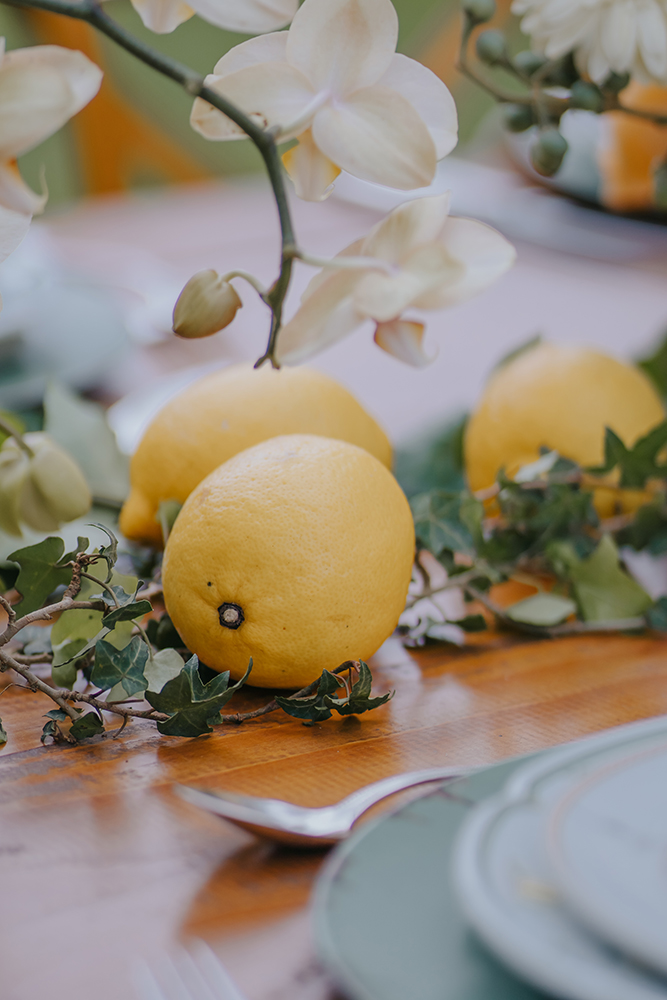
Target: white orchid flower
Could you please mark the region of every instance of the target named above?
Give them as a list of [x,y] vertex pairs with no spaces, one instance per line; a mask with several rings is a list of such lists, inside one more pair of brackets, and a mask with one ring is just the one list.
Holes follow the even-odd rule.
[[180,24],[197,14],[207,21],[221,28],[236,32],[252,34],[274,31],[290,23],[298,7],[298,0],[195,0],[191,6],[181,0],[132,0],[133,5],[139,14],[145,26],[157,33],[170,33]]
[[[19,245],[27,233],[32,216],[10,210],[0,204],[0,263],[6,259]],[[2,307],[2,301],[0,297],[0,311]]]
[[281,331],[278,338],[277,359],[280,364],[298,364],[347,335],[369,319],[376,323],[375,341],[380,347],[406,363],[419,367],[430,362],[422,347],[424,323],[402,317],[407,309],[433,310],[452,306],[480,292],[502,275],[514,263],[515,251],[511,244],[491,227],[476,221],[449,216],[450,198],[448,194],[414,200],[400,206],[375,227],[366,238],[355,242],[335,258],[332,266],[323,270],[310,283],[302,297],[302,306]]
[[578,69],[599,84],[604,82],[612,71],[621,74],[627,71],[645,80],[667,81],[667,3],[663,0],[586,0],[580,3],[569,0],[513,0],[512,13],[523,16],[521,29],[531,37],[532,43],[550,59],[558,58],[573,50]]
[[[244,42],[223,56],[205,82],[265,127],[274,127],[280,140],[299,138],[299,144],[285,154],[284,161],[299,196],[309,200],[323,200],[341,169],[363,179],[401,189],[414,189],[428,185],[434,177],[437,161],[449,153],[457,143],[457,115],[454,101],[447,87],[426,66],[395,52],[399,23],[391,0],[304,0],[288,32],[277,32]],[[191,125],[209,140],[243,139],[245,135],[232,121],[203,100],[196,99],[191,116]]]
[[[22,180],[16,166],[16,158],[41,143],[59,129],[94,97],[102,80],[102,71],[82,53],[57,46],[45,45],[4,52],[4,38],[0,43],[0,206],[28,217],[42,210],[46,201],[46,194],[37,195]],[[9,232],[15,233],[20,224],[10,220]],[[0,235],[0,257],[5,240]],[[0,216],[0,227],[7,221]]]

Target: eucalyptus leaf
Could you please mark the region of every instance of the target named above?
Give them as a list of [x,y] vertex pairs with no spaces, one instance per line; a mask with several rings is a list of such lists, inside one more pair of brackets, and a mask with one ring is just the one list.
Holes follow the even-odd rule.
[[98,641],[95,647],[95,658],[91,674],[91,682],[102,690],[109,690],[120,683],[128,697],[145,690],[148,683],[144,675],[144,669],[149,653],[148,647],[141,637],[135,636],[126,647],[119,650],[103,639]]
[[51,382],[47,387],[44,399],[45,431],[72,455],[82,470],[94,497],[119,502],[123,502],[129,490],[129,460],[119,449],[113,432],[108,425],[103,408],[97,404],[81,399],[60,383]]
[[229,686],[230,672],[223,672],[206,684],[203,683],[198,670],[198,658],[194,654],[177,676],[166,683],[160,692],[146,691],[146,698],[156,710],[170,716],[169,721],[157,723],[158,729],[164,735],[191,737],[213,732],[211,727],[219,720],[220,710],[243,685],[252,668],[252,660],[244,677],[234,685]]
[[98,735],[104,732],[104,727],[97,713],[93,711],[80,716],[70,727],[69,734],[79,741]]
[[611,620],[629,618],[644,614],[653,603],[649,595],[621,568],[618,550],[610,535],[605,533],[592,555],[585,559],[579,559],[574,551],[562,546],[561,553],[567,563],[567,572],[583,617],[587,621]]
[[50,536],[38,543],[12,552],[9,556],[9,560],[19,564],[20,570],[15,588],[22,594],[22,599],[15,609],[22,616],[40,608],[48,597],[60,586],[66,586],[71,582],[72,570],[67,564],[81,551],[85,551],[88,546],[88,540],[80,538],[75,552],[65,554],[63,538]]
[[576,612],[577,607],[575,602],[562,596],[550,593],[540,593],[522,600],[505,609],[505,614],[511,619],[517,622],[539,626],[555,626]]

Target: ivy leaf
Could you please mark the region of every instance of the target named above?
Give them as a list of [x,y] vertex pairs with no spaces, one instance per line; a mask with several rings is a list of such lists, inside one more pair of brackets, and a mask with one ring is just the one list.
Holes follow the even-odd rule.
[[8,738],[7,734],[4,728],[2,723],[2,719],[0,717],[0,746],[6,743]]
[[464,631],[473,633],[487,630],[487,624],[486,620],[482,614],[474,614],[472,615],[468,615],[461,619],[456,620],[451,623],[456,625]]
[[539,626],[555,626],[576,612],[577,607],[574,601],[559,595],[550,593],[540,593],[522,600],[505,609],[505,614],[514,621]]
[[57,739],[59,735],[58,728],[54,720],[49,720],[44,726],[40,737],[40,741],[43,745],[48,738]]
[[388,702],[394,695],[394,690],[382,696],[371,699],[372,675],[370,669],[364,661],[359,661],[359,677],[357,681],[352,687],[349,697],[342,699],[330,698],[325,695],[324,701],[329,703],[342,716],[363,714]]
[[649,627],[658,631],[667,632],[667,597],[662,595],[646,613],[646,619]]
[[620,473],[620,487],[643,488],[647,479],[665,477],[667,473],[667,465],[658,464],[658,456],[667,442],[667,419],[636,442],[633,448],[627,448],[618,435],[608,427],[605,431],[604,462],[602,466],[590,468],[586,471],[596,475],[605,475],[618,466]]
[[18,641],[23,642],[23,647],[22,652],[26,655],[33,655],[49,653],[52,651],[51,638],[52,626],[30,625],[21,630],[17,637]]
[[165,545],[182,507],[182,503],[176,500],[168,500],[160,502],[155,517],[161,528],[163,538]]
[[160,692],[147,691],[145,697],[156,710],[170,716],[168,721],[156,723],[160,734],[192,737],[213,732],[211,726],[219,720],[220,710],[243,685],[252,668],[252,659],[243,678],[234,685],[229,686],[229,671],[221,673],[206,684],[203,683],[198,670],[198,658],[194,654],[176,677],[166,683]]
[[148,660],[144,669],[144,675],[146,679],[148,690],[159,693],[167,683],[179,675],[184,665],[183,657],[173,648],[165,648],[157,652]]
[[55,709],[46,713],[44,717],[47,718],[58,721],[66,721],[69,717],[66,712],[61,709]]
[[334,694],[342,685],[340,678],[325,669],[320,677],[317,691],[314,695],[300,698],[291,698],[276,696],[276,702],[288,715],[311,723],[324,721],[332,716],[331,705],[325,702],[326,697]]
[[120,683],[128,696],[144,691],[148,683],[144,674],[144,669],[148,656],[148,647],[141,637],[135,636],[127,646],[119,650],[103,639],[98,641],[95,648],[95,659],[91,674],[91,682],[103,690],[107,690]]
[[109,539],[109,544],[105,546],[101,546],[98,551],[100,556],[107,564],[107,575],[104,581],[107,585],[112,578],[113,570],[118,558],[118,540],[111,530],[101,523],[92,523],[91,526],[95,527],[104,532]]
[[552,553],[554,562],[560,561],[560,568],[570,580],[583,618],[587,621],[611,620],[629,618],[644,614],[653,603],[648,593],[621,568],[618,550],[611,536],[605,533],[592,555],[581,560],[570,542],[557,543],[558,551]]
[[130,621],[143,616],[152,611],[152,604],[147,600],[131,601],[115,609],[101,619],[104,627],[111,629],[115,627],[119,622],[126,621]]
[[169,615],[165,612],[157,622],[155,619],[150,619],[146,626],[146,630],[148,637],[152,644],[160,650],[171,648],[177,649],[181,649],[185,647],[185,643],[175,628]]
[[661,396],[667,396],[667,335],[664,335],[662,340],[652,355],[637,362],[637,366],[645,372],[652,380]]
[[70,735],[79,741],[98,735],[104,732],[104,727],[97,713],[93,711],[83,715],[72,724],[69,731]]
[[[130,621],[119,621],[107,628],[103,623],[103,617],[111,613],[89,609],[72,609],[63,613],[52,628],[52,642],[54,655],[53,666],[58,668],[84,656],[100,640],[105,638],[117,648],[122,648],[129,643],[133,627]],[[136,577],[121,575],[114,570],[111,578],[112,588],[120,603],[133,601],[139,582]],[[99,595],[98,585],[84,578],[79,596],[81,600],[97,599],[110,605],[109,594]],[[72,683],[61,679],[56,682],[70,688]]]
[[483,505],[466,491],[457,492],[434,490],[413,498],[411,505],[415,522],[415,529],[418,541],[438,558],[446,551],[462,553],[471,557],[476,554],[474,536],[481,532],[481,524],[483,516]]
[[66,564],[73,560],[78,552],[85,551],[90,543],[84,538],[79,538],[76,550],[64,555],[64,543],[61,537],[50,536],[38,543],[15,551],[8,556],[9,560],[19,564],[20,570],[15,588],[22,594],[22,601],[16,606],[21,616],[41,608],[51,593],[60,586],[69,584],[72,576],[72,568]]

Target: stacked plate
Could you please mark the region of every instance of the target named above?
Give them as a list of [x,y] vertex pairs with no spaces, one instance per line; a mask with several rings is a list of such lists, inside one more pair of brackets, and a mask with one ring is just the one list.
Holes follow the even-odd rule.
[[517,768],[502,791],[474,808],[461,828],[453,857],[453,879],[464,915],[491,951],[524,980],[553,996],[573,1000],[667,1000],[667,731],[654,725],[647,729],[634,727],[543,756]]

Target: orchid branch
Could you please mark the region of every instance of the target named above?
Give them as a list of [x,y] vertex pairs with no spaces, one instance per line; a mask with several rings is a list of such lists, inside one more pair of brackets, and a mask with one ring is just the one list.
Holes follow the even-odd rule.
[[[204,77],[185,65],[163,54],[134,36],[107,15],[95,0],[82,0],[78,3],[67,0],[0,0],[5,5],[22,9],[38,9],[81,20],[91,25],[148,66],[177,83],[191,96],[203,99],[238,125],[255,145],[263,159],[271,185],[279,217],[282,244],[279,274],[272,286],[262,297],[271,310],[272,316],[270,333],[265,353],[256,363],[255,368],[268,361],[276,368],[275,348],[282,321],[283,304],[290,284],[296,246],[295,238],[275,132],[261,127],[226,98],[205,85]],[[16,431],[7,429],[14,437]]]

